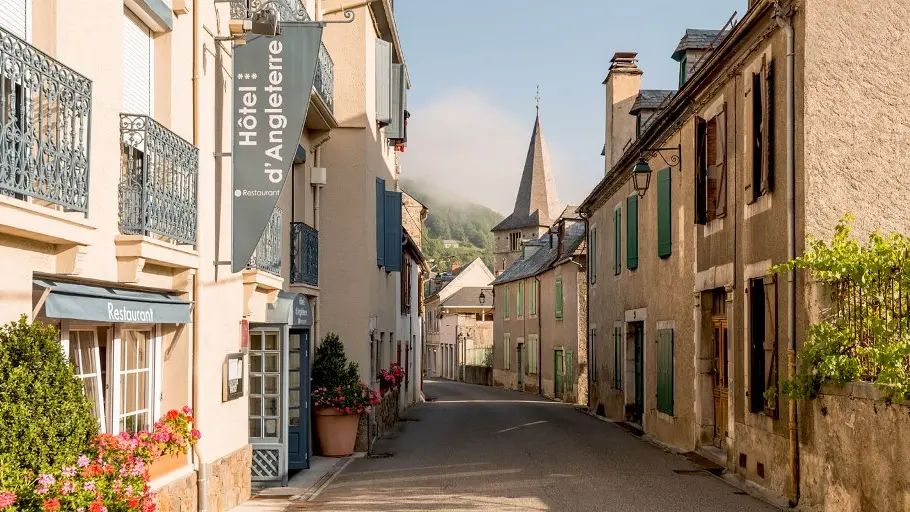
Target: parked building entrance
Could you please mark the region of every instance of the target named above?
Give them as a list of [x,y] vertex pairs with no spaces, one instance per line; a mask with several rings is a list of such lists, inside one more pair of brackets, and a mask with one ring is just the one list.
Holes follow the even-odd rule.
[[310,369],[312,315],[309,302],[303,294],[280,292],[276,302],[269,306],[266,317],[269,323],[251,325],[249,336],[249,437],[252,447],[252,481],[287,486],[289,469],[309,469],[311,446]]
[[725,299],[721,297],[714,300],[712,319],[712,339],[714,351],[713,385],[714,424],[715,424],[713,444],[718,448],[722,448],[728,432],[728,399],[729,393],[727,345],[728,333],[728,327],[725,315]]
[[633,421],[639,425],[643,425],[644,401],[644,322],[634,322],[630,324],[632,330],[634,339],[634,388],[635,396]]

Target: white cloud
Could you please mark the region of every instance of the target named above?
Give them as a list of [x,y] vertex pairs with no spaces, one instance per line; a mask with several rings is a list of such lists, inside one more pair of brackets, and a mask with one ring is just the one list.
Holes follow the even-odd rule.
[[[402,178],[417,180],[430,184],[436,191],[488,206],[507,216],[512,211],[533,127],[533,118],[526,120],[519,119],[480,93],[470,89],[456,89],[422,107],[413,109],[408,124],[408,147],[402,158]],[[561,174],[557,169],[558,152],[547,138],[552,170],[558,189]],[[544,122],[544,135],[546,138],[546,123]]]

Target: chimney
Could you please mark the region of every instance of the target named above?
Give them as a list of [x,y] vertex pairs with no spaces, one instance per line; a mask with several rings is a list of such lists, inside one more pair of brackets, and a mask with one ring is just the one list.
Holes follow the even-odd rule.
[[642,70],[637,66],[637,52],[616,52],[611,60],[610,70],[604,82],[606,95],[605,156],[605,173],[609,172],[622,155],[626,144],[635,138],[636,122],[630,111],[640,91]]

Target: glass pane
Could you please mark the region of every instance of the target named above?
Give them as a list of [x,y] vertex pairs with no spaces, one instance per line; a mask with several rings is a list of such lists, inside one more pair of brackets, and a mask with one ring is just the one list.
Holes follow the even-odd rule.
[[275,395],[279,393],[279,377],[270,375],[264,377],[264,394],[270,394]]
[[292,351],[289,355],[289,371],[299,371],[300,367],[300,352]]
[[263,355],[264,361],[264,372],[275,373],[279,372],[279,354],[267,354],[269,353]]
[[274,332],[266,332],[265,335],[265,343],[264,350],[274,351],[278,351],[278,333]]
[[295,406],[299,406],[300,402],[300,390],[291,390],[289,394],[289,405],[293,407]]
[[250,373],[262,373],[262,356],[258,354],[250,354]]
[[134,331],[123,331],[123,335],[121,347],[121,370],[131,370],[136,368],[135,363],[135,348]]
[[262,394],[262,376],[252,375],[250,377],[250,394]]
[[250,349],[256,351],[262,351],[262,332],[250,332]]
[[148,409],[149,389],[149,377],[147,372],[142,372],[137,375],[137,410]]
[[97,373],[97,369],[95,365],[95,359],[94,355],[96,350],[92,345],[94,344],[91,338],[91,333],[87,333],[89,339],[82,342],[80,348],[80,355],[81,361],[80,372],[83,374],[93,374]]
[[95,416],[99,415],[98,414],[98,407],[97,384],[97,377],[89,377],[84,380],[84,391],[87,399],[92,405],[92,411]]
[[264,428],[266,437],[276,437],[278,436],[277,432],[278,422],[276,419],[268,419],[264,421]]
[[137,356],[137,368],[148,368],[148,344],[149,346],[148,340],[149,336],[144,333],[137,333],[137,340],[136,344]]
[[249,421],[249,436],[254,438],[258,437],[262,437],[261,420],[257,419],[252,419],[252,417]]
[[293,372],[289,372],[289,388],[300,388],[300,372],[295,371]]
[[299,334],[291,334],[289,338],[289,348],[291,351],[300,350],[300,338],[301,338]]
[[250,397],[250,407],[249,416],[262,416],[262,397]]
[[264,416],[278,416],[278,398],[265,398],[263,402],[264,404]]
[[295,427],[300,425],[300,408],[289,408],[289,426]]

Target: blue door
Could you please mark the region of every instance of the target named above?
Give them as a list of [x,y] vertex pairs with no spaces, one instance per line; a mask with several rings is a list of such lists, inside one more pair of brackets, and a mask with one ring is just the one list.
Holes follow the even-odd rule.
[[289,333],[288,343],[288,469],[307,469],[311,466],[309,462],[310,446],[310,363],[309,359],[310,337],[310,329],[297,329],[292,328]]

